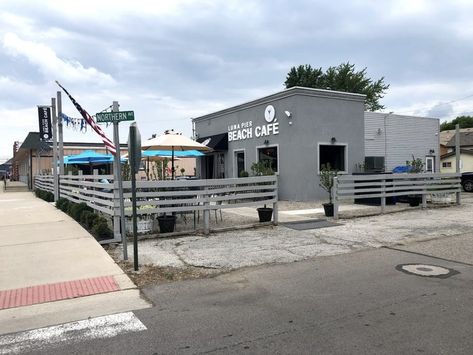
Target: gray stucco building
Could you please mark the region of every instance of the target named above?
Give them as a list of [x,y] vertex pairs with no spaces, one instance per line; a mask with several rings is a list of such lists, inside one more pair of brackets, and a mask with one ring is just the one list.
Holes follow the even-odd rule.
[[223,178],[238,177],[242,170],[250,172],[252,163],[262,160],[268,161],[279,176],[279,199],[284,200],[295,200],[302,201],[326,199],[328,194],[319,187],[319,172],[321,165],[327,163],[344,173],[352,173],[357,165],[364,163],[365,150],[364,95],[299,87],[294,87],[278,93],[223,110],[193,119],[194,132],[197,139],[215,150],[197,162],[197,174],[202,178]]

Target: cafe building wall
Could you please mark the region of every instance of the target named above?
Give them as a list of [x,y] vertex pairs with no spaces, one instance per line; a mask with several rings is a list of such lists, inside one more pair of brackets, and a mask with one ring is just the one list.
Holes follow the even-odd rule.
[[197,174],[202,178],[229,178],[238,177],[242,169],[251,173],[251,164],[260,160],[268,160],[278,175],[279,191],[279,199],[284,200],[305,201],[327,199],[328,195],[319,185],[319,175],[321,164],[328,163],[345,173],[352,173],[356,165],[364,161],[364,95],[308,88],[294,87],[278,93],[193,119],[194,130],[197,140],[215,149],[197,162]]

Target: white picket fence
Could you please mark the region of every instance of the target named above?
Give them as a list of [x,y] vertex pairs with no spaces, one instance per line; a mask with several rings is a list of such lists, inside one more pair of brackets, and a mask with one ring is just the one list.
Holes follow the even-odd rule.
[[365,175],[341,175],[334,178],[334,183],[332,191],[332,198],[334,205],[334,218],[337,219],[339,206],[342,201],[353,200],[359,198],[380,198],[381,213],[385,211],[386,201],[386,197],[391,197],[411,195],[422,195],[422,205],[425,209],[427,202],[427,197],[439,195],[456,195],[456,203],[460,204],[461,180],[461,173],[444,174],[436,173],[422,173],[420,174],[387,174]]
[[[169,214],[174,213],[184,214],[189,213],[203,213],[204,232],[209,233],[209,213],[213,210],[251,206],[261,206],[269,204],[273,209],[273,223],[278,224],[278,213],[277,208],[278,192],[277,176],[262,176],[256,177],[225,179],[155,181],[136,181],[137,214],[141,216],[154,216],[165,213]],[[115,223],[120,214],[120,201],[118,189],[118,183],[114,184],[112,175],[60,175],[59,180],[59,186],[60,196],[76,203],[84,203],[96,210],[114,217]],[[123,181],[125,216],[132,216],[131,189],[131,181]],[[49,175],[40,175],[35,177],[35,188],[41,189],[53,192],[53,177]],[[114,230],[120,230],[116,225]]]

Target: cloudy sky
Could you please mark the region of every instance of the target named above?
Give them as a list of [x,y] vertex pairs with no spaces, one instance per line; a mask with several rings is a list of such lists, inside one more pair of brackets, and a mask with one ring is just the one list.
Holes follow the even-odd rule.
[[[461,114],[473,114],[473,3],[469,1],[439,1],[405,0],[383,1],[358,0],[340,1],[286,1],[218,0],[120,1],[116,0],[46,1],[0,0],[0,159],[11,157],[13,141],[22,141],[28,132],[38,130],[36,105],[49,104],[58,89],[53,80],[59,80],[91,115],[102,110],[115,100],[119,101],[121,110],[133,110],[144,139],[171,128],[191,136],[191,118],[282,90],[285,77],[291,66],[306,64],[323,68],[349,61],[360,69],[367,67],[369,76],[376,79],[383,76],[391,86],[382,102],[386,107],[386,111],[451,119]],[[93,132],[81,133],[69,127],[64,129],[66,141],[99,141]],[[63,97],[64,112],[72,117],[80,117],[74,107]],[[127,124],[122,124],[121,141],[127,141]],[[111,128],[106,128],[107,134],[112,137]]]

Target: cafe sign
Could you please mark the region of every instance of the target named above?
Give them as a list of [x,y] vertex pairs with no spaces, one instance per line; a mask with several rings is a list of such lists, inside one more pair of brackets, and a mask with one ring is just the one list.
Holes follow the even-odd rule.
[[234,141],[250,139],[254,137],[258,138],[270,136],[279,134],[279,124],[275,115],[275,110],[272,105],[268,105],[265,110],[264,115],[265,120],[266,124],[255,126],[257,125],[253,125],[253,121],[248,121],[236,124],[232,124],[228,126],[228,141]]

